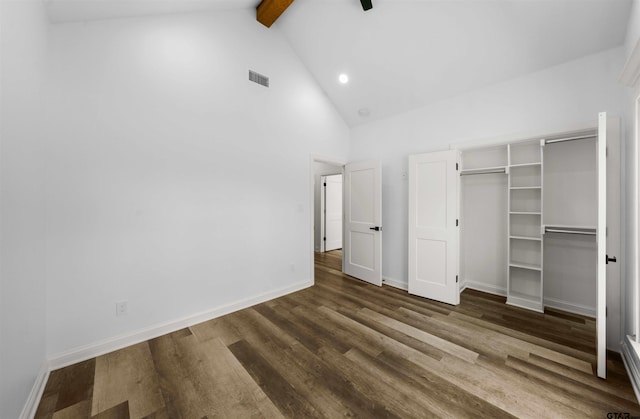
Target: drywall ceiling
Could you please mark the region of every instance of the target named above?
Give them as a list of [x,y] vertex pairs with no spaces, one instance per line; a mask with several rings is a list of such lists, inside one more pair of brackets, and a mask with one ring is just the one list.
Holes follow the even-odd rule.
[[[629,1],[523,0],[417,1],[375,0],[373,9],[364,13],[358,0],[331,1],[323,0],[306,0],[294,2],[276,24],[282,29],[294,49],[328,95],[350,126],[404,112],[456,94],[568,61],[622,44],[631,5]],[[340,72],[348,73],[350,80],[345,86],[337,82]],[[363,117],[358,114],[359,109],[367,109],[371,116]]]
[[101,20],[114,18],[148,16],[163,14],[224,10],[243,8],[256,8],[257,0],[44,0],[46,4],[50,21],[54,23],[94,20]]
[[[296,0],[269,30],[281,31],[348,124],[353,126],[405,112],[460,93],[505,80],[621,45],[624,40],[632,0],[373,0],[374,8],[364,13],[359,0]],[[54,22],[207,10],[221,10],[233,8],[255,8],[260,0],[48,0],[50,18]],[[349,74],[348,84],[339,84],[338,77],[342,73]]]

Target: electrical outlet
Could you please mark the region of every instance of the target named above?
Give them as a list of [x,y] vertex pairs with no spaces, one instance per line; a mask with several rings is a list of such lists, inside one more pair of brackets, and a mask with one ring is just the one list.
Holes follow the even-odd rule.
[[119,301],[121,302],[116,302],[116,316],[122,316],[127,314],[128,312],[128,301]]

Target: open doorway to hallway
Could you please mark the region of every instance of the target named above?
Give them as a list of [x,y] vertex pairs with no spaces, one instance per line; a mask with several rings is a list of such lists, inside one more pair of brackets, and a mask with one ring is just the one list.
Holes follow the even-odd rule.
[[321,252],[326,252],[339,249],[342,249],[343,231],[343,221],[342,217],[343,211],[343,189],[342,174],[322,176],[320,186],[321,190],[320,205],[320,233],[321,239],[320,244],[321,248]]
[[331,269],[342,271],[342,251],[343,225],[342,216],[343,212],[342,201],[343,194],[342,183],[343,166],[338,164],[320,161],[313,161],[314,177],[314,229],[314,263],[328,264]]

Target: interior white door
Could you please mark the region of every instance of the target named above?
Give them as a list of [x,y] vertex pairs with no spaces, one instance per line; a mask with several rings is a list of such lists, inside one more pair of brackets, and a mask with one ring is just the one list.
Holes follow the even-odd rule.
[[324,251],[329,251],[342,248],[342,196],[343,192],[342,187],[342,174],[338,175],[330,175],[325,177],[323,186],[324,188],[324,237],[325,244]]
[[365,161],[363,162],[350,163],[345,166],[344,179],[344,218],[344,236],[343,257],[344,273],[379,286],[382,284],[381,254],[381,237],[382,233],[381,220],[381,161]]
[[597,245],[597,288],[596,311],[597,345],[597,375],[601,378],[606,378],[606,294],[607,285],[606,283],[607,275],[607,222],[607,117],[605,112],[599,114],[598,140],[597,157],[598,179],[598,220],[596,233]]
[[408,285],[409,293],[450,304],[459,304],[459,289],[457,281],[458,269],[458,230],[457,226],[458,208],[458,187],[459,179],[456,168],[458,152],[454,150],[409,156],[409,232]]
[[617,263],[610,263],[606,265],[607,275],[606,285],[607,299],[607,307],[613,308],[607,311],[607,349],[617,348],[623,336],[621,328],[621,312],[620,308],[621,288],[621,262],[617,259],[622,256],[621,249],[622,245],[621,234],[621,151],[620,147],[621,125],[621,118],[608,116],[607,121],[607,253],[609,258],[615,258]]

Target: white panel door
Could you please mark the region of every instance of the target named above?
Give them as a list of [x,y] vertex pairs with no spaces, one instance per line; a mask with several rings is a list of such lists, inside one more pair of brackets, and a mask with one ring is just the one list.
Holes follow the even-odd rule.
[[349,163],[345,166],[344,189],[345,196],[344,215],[344,244],[343,251],[344,273],[379,286],[382,284],[381,256],[381,166],[380,161],[366,161],[364,162]]
[[342,248],[342,196],[343,192],[342,187],[342,175],[331,175],[325,177],[324,182],[324,222],[324,227],[325,251],[328,251]]
[[458,230],[457,226],[458,206],[458,184],[459,180],[456,168],[458,151],[453,150],[409,156],[409,238],[408,283],[409,293],[450,304],[459,304],[459,290],[457,281],[458,267]]
[[608,262],[607,247],[607,137],[609,133],[606,113],[602,112],[599,117],[597,160],[598,176],[598,220],[596,236],[598,249],[597,254],[597,290],[596,313],[597,343],[597,375],[601,378],[606,378],[606,355],[607,345],[606,322],[607,309],[606,305],[607,297],[607,266]]
[[621,123],[620,118],[613,118],[609,116],[607,120],[607,253],[609,258],[615,258],[618,263],[607,263],[607,278],[606,282],[607,306],[613,308],[607,311],[607,348],[612,349],[617,348],[621,340],[621,312],[618,308],[620,304],[621,288],[621,262],[617,260],[621,255],[621,218],[621,154],[620,145]]

